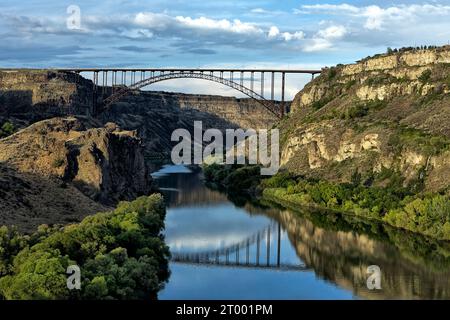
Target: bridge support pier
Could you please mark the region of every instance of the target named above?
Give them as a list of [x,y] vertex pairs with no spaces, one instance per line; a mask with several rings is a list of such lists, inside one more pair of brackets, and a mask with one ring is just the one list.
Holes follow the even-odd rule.
[[271,74],[271,99],[273,102],[274,98],[274,89],[275,75],[273,71]]
[[282,89],[281,98],[281,107],[280,114],[281,112],[281,117],[283,117],[285,113],[285,72],[282,72],[282,86],[281,91]]

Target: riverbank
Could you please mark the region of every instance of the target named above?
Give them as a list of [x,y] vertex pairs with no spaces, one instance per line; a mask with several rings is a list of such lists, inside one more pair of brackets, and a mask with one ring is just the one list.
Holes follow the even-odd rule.
[[440,194],[421,194],[397,184],[393,183],[382,188],[378,187],[365,186],[356,177],[352,183],[338,184],[319,180],[307,179],[301,176],[296,176],[288,172],[281,172],[269,178],[265,179],[255,173],[258,168],[254,166],[224,166],[212,165],[205,167],[205,176],[206,180],[222,186],[228,192],[239,194],[245,193],[254,197],[271,200],[285,206],[310,207],[351,214],[367,219],[376,220],[393,226],[440,240],[450,240],[450,200],[448,195]]

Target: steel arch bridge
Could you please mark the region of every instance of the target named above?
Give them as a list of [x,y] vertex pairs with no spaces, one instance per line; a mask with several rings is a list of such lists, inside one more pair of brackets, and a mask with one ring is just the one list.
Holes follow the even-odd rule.
[[[256,101],[271,113],[280,118],[285,114],[285,86],[287,74],[310,74],[313,79],[316,74],[320,74],[322,70],[288,69],[243,69],[209,68],[194,69],[190,68],[144,68],[140,69],[118,68],[67,68],[65,69],[52,69],[56,71],[76,74],[78,77],[82,76],[87,79],[91,78],[93,86],[92,94],[93,104],[92,114],[97,115],[122,98],[129,93],[155,83],[167,80],[184,78],[191,79],[202,79],[225,85],[238,91]],[[280,97],[279,101],[275,101],[275,81],[280,88]],[[265,91],[270,91],[270,97],[266,98]],[[260,84],[260,90],[257,91],[256,84]],[[270,84],[270,89],[265,88],[265,84]],[[281,76],[281,80],[275,77]]]
[[118,101],[123,97],[132,91],[137,90],[155,83],[167,80],[186,78],[189,79],[200,79],[207,80],[222,84],[237,90],[261,104],[265,108],[276,116],[280,118],[283,116],[283,112],[279,106],[272,101],[266,99],[259,94],[241,84],[223,77],[216,76],[211,73],[197,72],[182,72],[175,72],[157,75],[137,82],[129,86],[123,87],[111,95],[103,101],[102,111],[106,110],[109,106]]

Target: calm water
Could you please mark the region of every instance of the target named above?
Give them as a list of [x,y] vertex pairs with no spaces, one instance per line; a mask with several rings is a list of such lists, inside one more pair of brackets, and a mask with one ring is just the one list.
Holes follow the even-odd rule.
[[[432,298],[437,299],[450,298],[450,246],[383,226],[360,221],[353,217],[344,217],[328,214],[292,211],[274,206],[257,207],[247,203],[239,207],[229,200],[226,195],[208,188],[203,184],[201,172],[194,173],[182,166],[167,166],[154,174],[167,200],[166,239],[173,256],[170,264],[171,276],[166,286],[159,294],[159,299],[373,299],[388,298],[415,299]],[[378,265],[381,270],[381,290],[368,290],[366,284],[368,276],[366,270],[369,265]]]

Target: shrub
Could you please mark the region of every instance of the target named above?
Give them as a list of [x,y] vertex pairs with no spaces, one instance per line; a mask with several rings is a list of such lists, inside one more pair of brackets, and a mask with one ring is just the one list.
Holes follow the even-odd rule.
[[430,80],[432,73],[430,69],[426,69],[428,70],[423,71],[421,75],[417,78],[423,83],[427,83]]
[[333,97],[331,96],[327,96],[329,97],[325,97],[312,103],[311,106],[314,110],[318,110],[320,109],[333,100]]
[[8,121],[4,123],[3,124],[0,129],[0,138],[3,138],[8,136],[14,133],[15,132],[15,128],[13,124],[10,122]]
[[[0,295],[7,299],[65,299],[72,298],[95,299],[135,299],[154,298],[168,277],[168,248],[164,243],[160,232],[164,226],[165,209],[162,197],[158,193],[147,197],[141,197],[132,202],[121,202],[115,211],[88,216],[81,223],[59,228],[42,227],[28,239],[27,247],[20,244],[20,238],[4,230],[0,230],[1,239],[7,239],[7,243],[2,245],[8,252],[2,254],[2,264],[10,267],[3,268],[7,272],[0,280]],[[82,271],[82,285],[80,291],[69,291],[66,286],[66,268],[72,264],[78,265]]]

